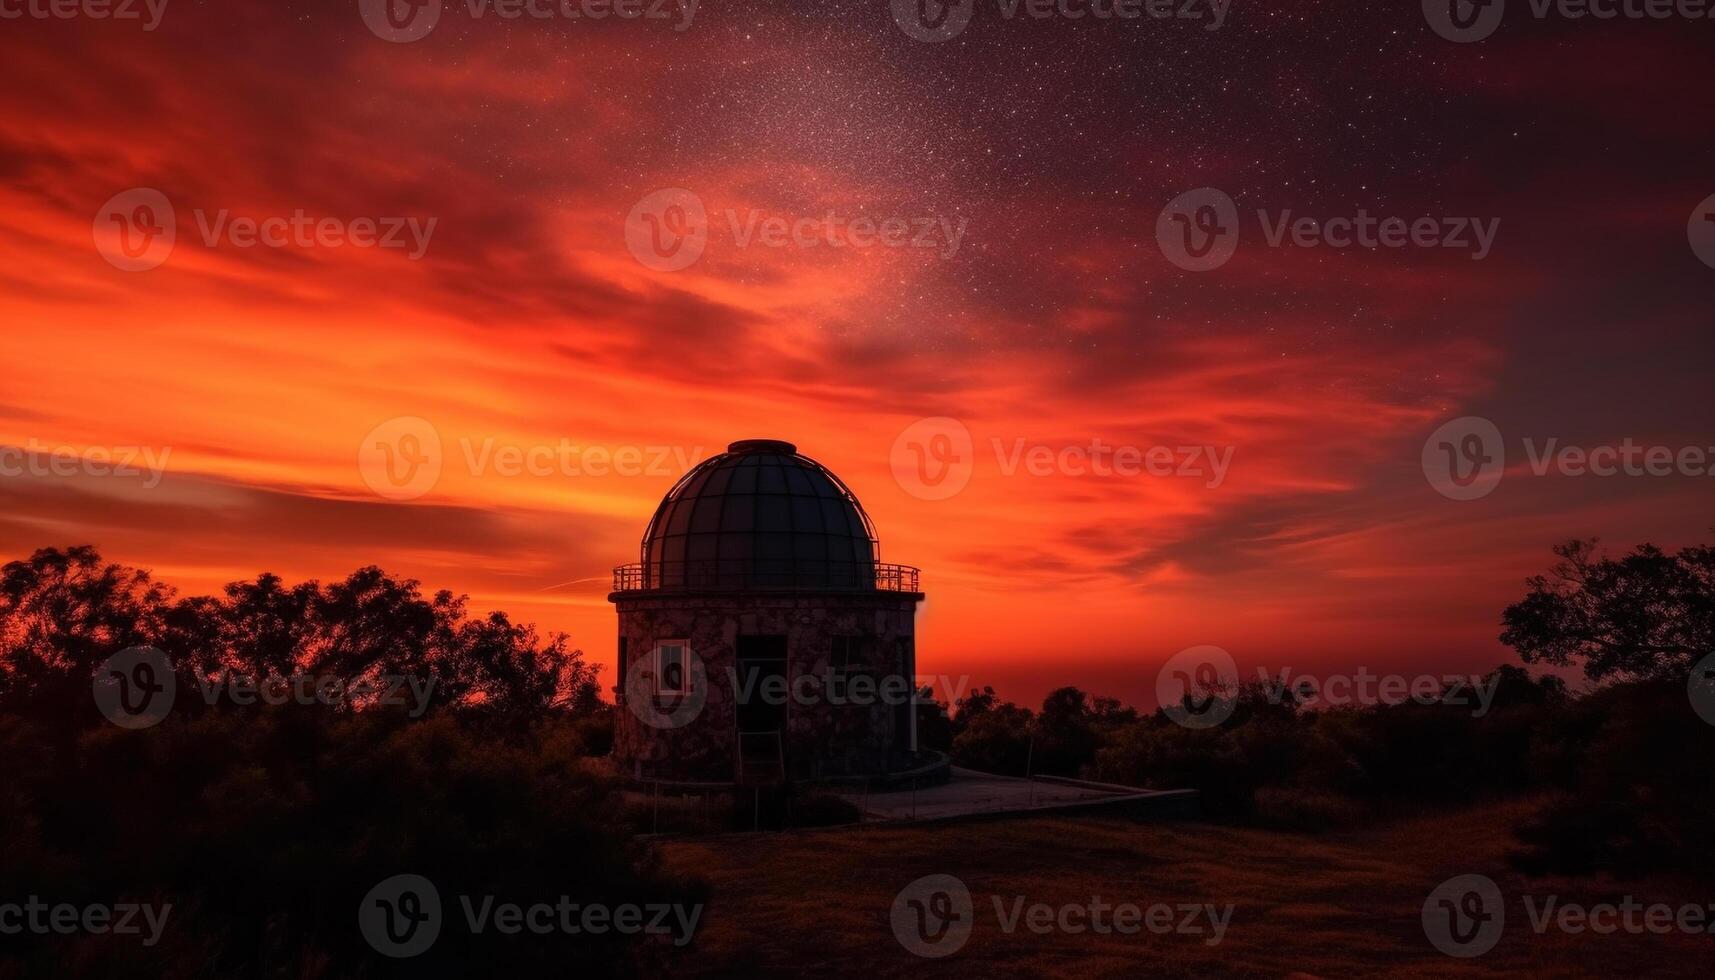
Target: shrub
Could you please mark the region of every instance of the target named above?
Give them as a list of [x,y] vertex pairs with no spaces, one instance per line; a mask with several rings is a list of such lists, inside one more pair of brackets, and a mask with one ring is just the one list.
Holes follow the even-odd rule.
[[1277,829],[1310,832],[1319,832],[1353,826],[1363,822],[1368,812],[1363,805],[1346,796],[1328,792],[1276,786],[1265,786],[1256,791],[1253,802],[1253,820],[1257,825]]

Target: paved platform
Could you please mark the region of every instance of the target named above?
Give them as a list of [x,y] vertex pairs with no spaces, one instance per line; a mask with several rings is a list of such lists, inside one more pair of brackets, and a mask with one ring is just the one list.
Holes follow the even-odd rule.
[[1029,779],[997,775],[953,766],[947,783],[919,788],[841,794],[863,811],[865,821],[914,821],[1111,806],[1119,807],[1160,806],[1175,810],[1187,804],[1194,808],[1195,791],[1158,791],[1101,783],[1043,777]]

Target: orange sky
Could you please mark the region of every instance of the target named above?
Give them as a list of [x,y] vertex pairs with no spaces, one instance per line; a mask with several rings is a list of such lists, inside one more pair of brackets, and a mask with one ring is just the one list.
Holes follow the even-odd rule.
[[[948,96],[1010,98],[1027,118],[1060,111],[1098,128],[1113,112],[1025,85],[1002,57],[966,52],[956,78],[882,23],[804,27],[716,15],[683,34],[645,23],[574,34],[486,23],[447,25],[419,44],[381,43],[343,5],[293,20],[260,5],[174,10],[149,34],[108,23],[9,22],[0,49],[0,77],[15,94],[0,111],[0,446],[166,452],[166,477],[0,475],[0,556],[88,542],[191,593],[260,572],[329,579],[371,562],[570,636],[599,663],[614,656],[608,570],[627,561],[677,466],[633,475],[510,475],[467,463],[470,452],[569,445],[701,457],[738,438],[786,438],[842,476],[875,518],[885,558],[924,569],[919,664],[1029,701],[1064,683],[1148,704],[1156,665],[1183,646],[1218,644],[1247,664],[1443,673],[1499,663],[1497,616],[1562,538],[1683,544],[1709,525],[1709,479],[1536,477],[1516,468],[1491,497],[1459,503],[1436,494],[1419,467],[1424,440],[1444,420],[1482,414],[1515,438],[1709,445],[1710,275],[1684,250],[1684,216],[1715,184],[1675,174],[1592,189],[1588,174],[1533,172],[1535,153],[1480,141],[1436,108],[1435,88],[1471,67],[1456,50],[1398,69],[1383,97],[1397,102],[1401,159],[1376,150],[1371,188],[1337,149],[1357,92],[1296,90],[1297,70],[1258,68],[1256,95],[1232,111],[1279,119],[1266,98],[1309,99],[1296,124],[1311,142],[1268,162],[1238,125],[1188,138],[1147,104],[1091,147],[1020,144],[1012,125]],[[1224,185],[1263,203],[1499,215],[1505,247],[1480,264],[1442,254],[1246,250],[1215,275],[1182,273],[1154,250],[1155,215],[1177,192]],[[743,246],[721,215],[932,217],[969,223],[959,251]],[[437,222],[421,260],[381,247],[204,244],[198,217],[409,217]],[[1232,451],[1226,478],[1004,473],[1003,461],[1024,446],[1204,446]],[[626,247],[626,215],[645,194],[691,187],[716,218],[703,258],[680,272],[645,268]],[[402,416],[427,420],[442,442],[440,481],[421,498],[392,501],[372,492],[357,464],[367,434]],[[173,254],[157,269],[121,272],[95,248],[105,201],[138,186],[162,190],[179,222]],[[921,418],[956,417],[974,439],[970,483],[949,500],[925,500],[895,475],[896,438]],[[1555,130],[1551,85],[1588,86],[1564,66],[1552,80],[1499,71],[1480,88],[1531,137]],[[1671,140],[1656,115],[1592,96],[1594,111],[1642,142]],[[1647,55],[1665,73],[1689,65],[1671,45]]]

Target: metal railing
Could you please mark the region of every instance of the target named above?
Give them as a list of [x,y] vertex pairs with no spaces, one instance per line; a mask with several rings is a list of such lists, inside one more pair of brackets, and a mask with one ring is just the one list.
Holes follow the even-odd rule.
[[620,565],[613,570],[613,591],[719,591],[817,589],[914,593],[920,591],[920,569],[911,566],[871,562],[845,562],[809,560],[721,559],[717,560]]

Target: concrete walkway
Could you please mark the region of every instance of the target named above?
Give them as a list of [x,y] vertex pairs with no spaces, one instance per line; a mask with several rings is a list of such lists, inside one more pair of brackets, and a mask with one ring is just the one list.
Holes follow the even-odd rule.
[[1022,813],[1118,804],[1154,803],[1183,803],[1194,798],[1194,791],[1153,791],[1124,786],[1042,777],[1027,779],[991,774],[953,766],[948,782],[915,790],[908,788],[892,791],[842,794],[863,811],[865,821],[894,821],[933,820],[990,814]]

